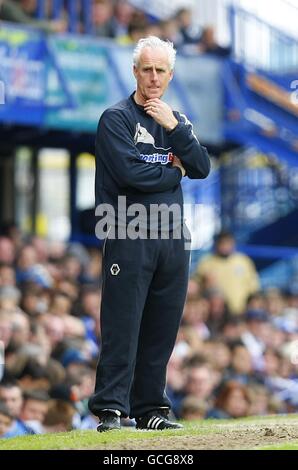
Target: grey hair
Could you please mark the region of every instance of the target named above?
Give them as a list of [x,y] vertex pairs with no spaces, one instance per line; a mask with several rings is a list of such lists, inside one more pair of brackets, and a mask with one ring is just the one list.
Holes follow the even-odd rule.
[[160,48],[167,52],[170,68],[172,71],[174,68],[176,57],[176,51],[174,48],[173,43],[169,41],[165,41],[155,36],[148,36],[150,37],[143,38],[139,40],[134,50],[133,55],[133,64],[137,67],[139,62],[141,53],[144,48],[149,48],[156,49]]

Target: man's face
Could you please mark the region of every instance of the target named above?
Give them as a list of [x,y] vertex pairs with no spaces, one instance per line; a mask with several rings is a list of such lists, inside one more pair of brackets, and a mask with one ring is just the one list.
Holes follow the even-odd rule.
[[221,255],[222,256],[226,257],[230,255],[234,252],[235,247],[235,243],[233,239],[234,238],[226,237],[224,238],[223,238],[217,242],[216,249],[217,253]]
[[154,49],[149,47],[147,47],[142,50],[137,66],[134,66],[134,75],[137,81],[137,93],[138,97],[144,104],[148,99],[157,98],[161,98],[168,86],[170,80],[172,79],[173,73],[170,68],[169,59],[166,51],[161,48]]
[[43,423],[46,414],[48,410],[48,403],[46,402],[41,401],[32,399],[28,399],[25,403],[22,412],[21,418],[24,420],[34,420]]
[[210,394],[213,388],[212,372],[208,368],[204,366],[198,366],[200,367],[195,367],[190,370],[187,385],[187,392],[192,395],[196,396],[199,399],[206,399]]
[[2,400],[5,404],[9,410],[12,415],[16,417],[19,417],[23,402],[22,393],[19,387],[15,386],[7,388],[2,386],[0,389],[0,400]]
[[15,254],[15,252],[13,244],[10,239],[9,239],[5,237],[1,237],[0,240],[0,261],[5,263],[12,264],[14,260]]

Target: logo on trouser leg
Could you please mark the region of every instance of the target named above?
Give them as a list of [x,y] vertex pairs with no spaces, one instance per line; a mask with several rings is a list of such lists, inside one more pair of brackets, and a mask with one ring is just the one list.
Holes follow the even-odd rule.
[[113,264],[110,269],[111,274],[114,276],[118,275],[120,271],[120,268],[118,264]]

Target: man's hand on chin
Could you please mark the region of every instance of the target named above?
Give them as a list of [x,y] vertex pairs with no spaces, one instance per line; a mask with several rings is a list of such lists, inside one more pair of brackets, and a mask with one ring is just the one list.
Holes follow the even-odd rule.
[[166,103],[162,101],[158,98],[153,98],[146,101],[144,108],[148,115],[150,115],[154,120],[168,131],[171,131],[177,126],[178,122],[174,115],[172,110],[170,106]]

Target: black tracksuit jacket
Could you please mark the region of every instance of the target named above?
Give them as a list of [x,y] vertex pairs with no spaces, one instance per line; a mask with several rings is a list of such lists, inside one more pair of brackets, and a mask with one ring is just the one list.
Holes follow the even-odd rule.
[[201,145],[194,134],[192,125],[183,114],[173,111],[179,124],[170,133],[145,112],[144,108],[136,103],[132,95],[127,99],[123,100],[106,110],[101,116],[98,127],[96,141],[96,173],[95,186],[96,206],[105,203],[110,204],[114,207],[116,214],[116,225],[121,222],[122,215],[117,213],[117,196],[127,196],[127,206],[134,203],[141,203],[147,207],[151,204],[180,204],[183,217],[183,197],[180,183],[182,176],[180,169],[173,167],[171,161],[174,154],[180,159],[186,171],[186,176],[192,179],[202,179],[208,176],[210,169],[210,162],[206,148]]

